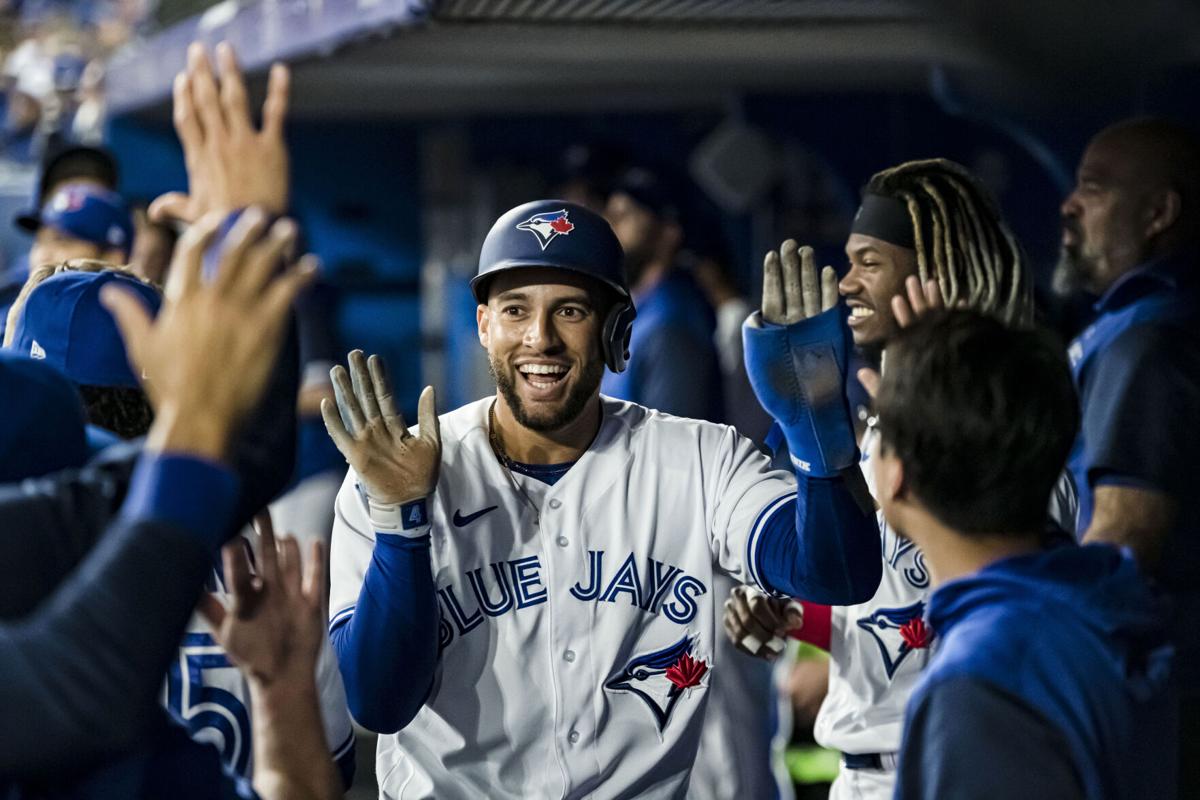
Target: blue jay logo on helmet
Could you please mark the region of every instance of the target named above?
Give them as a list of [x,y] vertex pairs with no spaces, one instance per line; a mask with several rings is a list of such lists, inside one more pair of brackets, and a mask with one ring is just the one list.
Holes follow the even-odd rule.
[[560,236],[567,236],[576,226],[568,220],[568,212],[565,208],[558,211],[535,214],[515,227],[519,230],[528,231],[536,238],[543,252],[552,240]]

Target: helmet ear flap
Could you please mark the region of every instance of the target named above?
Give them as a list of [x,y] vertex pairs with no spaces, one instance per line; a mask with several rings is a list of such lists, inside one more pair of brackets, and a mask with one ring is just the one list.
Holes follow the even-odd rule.
[[602,346],[605,363],[612,372],[619,373],[626,369],[630,355],[629,350],[633,322],[636,316],[636,309],[628,299],[622,299],[613,305],[606,316],[602,332]]

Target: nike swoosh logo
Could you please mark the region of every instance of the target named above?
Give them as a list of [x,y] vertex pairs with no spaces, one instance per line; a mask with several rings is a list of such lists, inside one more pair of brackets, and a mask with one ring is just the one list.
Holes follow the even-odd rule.
[[468,515],[462,515],[461,510],[456,509],[453,518],[454,525],[458,527],[462,527],[467,525],[484,515],[494,510],[499,507],[494,505]]

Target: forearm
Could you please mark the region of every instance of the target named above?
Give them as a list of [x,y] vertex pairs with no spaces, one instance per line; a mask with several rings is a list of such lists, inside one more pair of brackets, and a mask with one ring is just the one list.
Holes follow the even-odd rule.
[[847,474],[817,479],[797,470],[797,495],[793,510],[786,505],[779,508],[764,527],[759,552],[759,572],[770,589],[789,596],[827,605],[849,605],[864,602],[875,594],[882,575],[881,540],[875,513],[851,487],[854,477]]
[[410,722],[422,706],[433,680],[438,658],[438,619],[436,593],[432,577],[429,536],[413,541],[397,535],[379,534],[355,607],[335,620],[330,636],[339,661],[351,714],[364,727],[382,733],[396,732]]
[[[0,643],[6,679],[0,687],[0,707],[6,710],[0,730],[0,772],[35,773],[69,760],[76,763],[121,749],[138,736],[154,709],[161,681],[211,564],[213,545],[232,505],[236,483],[230,474],[205,464],[146,458],[139,467],[121,516],[83,564],[41,610],[22,625],[4,630]],[[188,507],[170,499],[184,483],[205,499]]]
[[319,800],[342,797],[341,781],[330,758],[324,737],[316,685],[309,671],[302,676],[275,682],[266,687],[253,679],[250,683],[253,722],[254,788],[264,800],[283,798],[306,800]]
[[1158,567],[1163,544],[1173,528],[1178,514],[1178,502],[1165,493],[1151,489],[1119,485],[1099,485],[1094,490],[1094,507],[1091,522],[1083,538],[1084,543],[1105,543],[1129,548],[1146,573],[1151,575]]

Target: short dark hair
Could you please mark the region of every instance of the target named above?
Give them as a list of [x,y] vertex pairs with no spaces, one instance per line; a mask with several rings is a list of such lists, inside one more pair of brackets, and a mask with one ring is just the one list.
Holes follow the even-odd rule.
[[154,420],[154,412],[144,391],[137,387],[79,385],[79,391],[83,399],[88,422],[112,432],[122,439],[133,439],[146,435]]
[[966,534],[1021,534],[1041,532],[1045,522],[1049,498],[1062,471],[1079,427],[1080,409],[1063,347],[1053,335],[1042,329],[1013,329],[991,316],[963,309],[929,315],[901,332],[887,347],[885,371],[876,404],[882,449],[894,452],[904,466],[905,479],[914,496],[942,523]]

